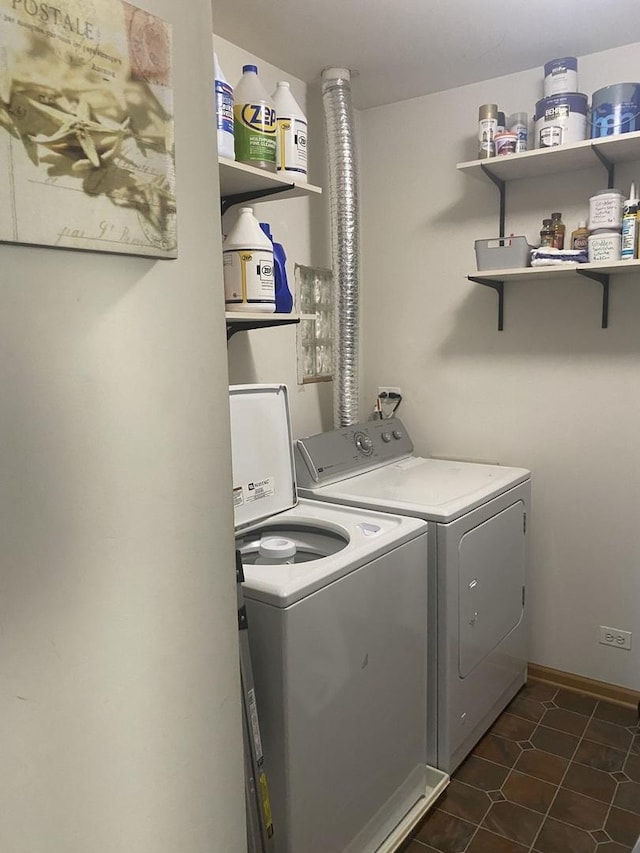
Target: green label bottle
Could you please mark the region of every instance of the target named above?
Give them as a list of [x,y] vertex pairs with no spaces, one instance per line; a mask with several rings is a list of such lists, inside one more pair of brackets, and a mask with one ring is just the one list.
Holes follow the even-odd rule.
[[276,171],[276,113],[273,103],[262,86],[257,76],[257,65],[244,65],[243,75],[235,90],[234,123],[235,157],[236,161],[274,172]]

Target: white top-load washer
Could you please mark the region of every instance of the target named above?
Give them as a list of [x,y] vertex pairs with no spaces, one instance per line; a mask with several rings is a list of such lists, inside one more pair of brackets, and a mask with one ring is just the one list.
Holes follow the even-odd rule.
[[429,631],[427,737],[429,762],[451,774],[525,682],[527,661],[525,598],[526,538],[530,499],[530,472],[526,469],[418,457],[413,452],[413,443],[398,417],[379,421],[370,421],[297,441],[295,453],[299,494],[309,498],[425,519],[429,524],[429,608],[425,614]]
[[367,853],[393,851],[446,787],[448,775],[428,766],[424,717],[426,710],[427,525],[424,520],[297,499],[286,386],[231,386],[230,393],[236,544],[241,553],[245,577],[244,592],[259,717],[273,814],[275,850],[279,853]]

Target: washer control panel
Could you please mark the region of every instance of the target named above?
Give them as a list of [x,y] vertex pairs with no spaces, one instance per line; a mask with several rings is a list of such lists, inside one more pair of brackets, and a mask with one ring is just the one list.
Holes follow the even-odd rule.
[[295,447],[296,477],[299,488],[312,488],[348,477],[410,455],[413,451],[413,444],[402,422],[397,417],[379,421],[368,421],[298,440]]

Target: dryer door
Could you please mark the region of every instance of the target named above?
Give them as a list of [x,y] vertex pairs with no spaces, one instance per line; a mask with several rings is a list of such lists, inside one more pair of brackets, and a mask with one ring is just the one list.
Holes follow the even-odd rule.
[[524,607],[523,603],[525,578],[525,536],[524,527],[525,509],[523,501],[518,501],[462,535],[459,545],[459,676],[464,679],[481,663],[520,622],[523,617]]

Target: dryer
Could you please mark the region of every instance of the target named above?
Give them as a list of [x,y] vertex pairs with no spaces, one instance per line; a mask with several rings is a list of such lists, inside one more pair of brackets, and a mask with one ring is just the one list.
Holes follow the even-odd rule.
[[273,814],[276,853],[391,853],[447,787],[448,775],[428,765],[424,720],[426,709],[427,580],[428,526],[422,519],[297,499],[286,386],[231,386],[230,398],[236,545],[242,556],[249,637],[259,717]]
[[380,421],[371,421],[298,440],[295,451],[299,493],[308,498],[425,519],[430,523],[428,568],[429,604],[424,615],[429,635],[427,728],[428,762],[451,774],[526,681],[527,653],[526,587],[526,547],[531,485],[530,472],[526,469],[426,458],[415,455],[412,440],[398,417]]

